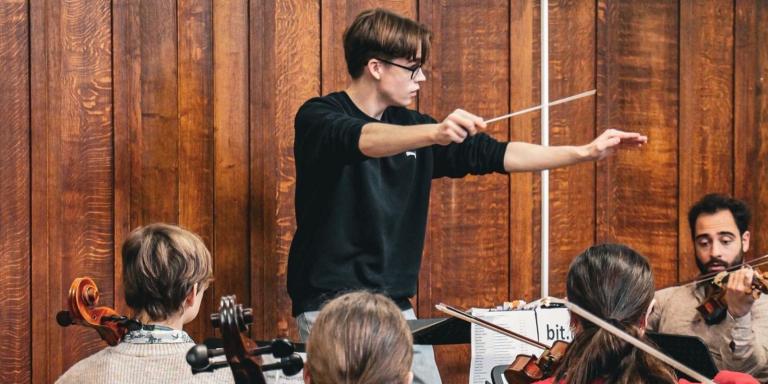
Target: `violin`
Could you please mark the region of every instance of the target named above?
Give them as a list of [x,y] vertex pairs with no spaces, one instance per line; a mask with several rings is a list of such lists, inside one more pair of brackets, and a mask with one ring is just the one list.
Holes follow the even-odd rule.
[[[724,320],[727,314],[728,307],[725,299],[726,285],[731,272],[726,270],[715,275],[710,285],[707,286],[707,295],[700,305],[696,308],[704,320],[709,325],[718,324]],[[756,267],[751,284],[752,296],[757,299],[761,293],[768,293],[768,272],[762,272]]]
[[[298,354],[294,353],[294,345],[286,339],[276,339],[271,341],[269,345],[260,347],[257,343],[247,337],[243,333],[253,321],[252,308],[243,308],[242,304],[237,304],[235,295],[221,297],[219,312],[210,315],[212,327],[220,329],[223,341],[223,348],[210,348],[204,344],[197,344],[188,351],[186,359],[194,374],[202,372],[210,372],[217,369],[229,366],[237,384],[267,384],[263,372],[280,369],[287,376],[295,375],[303,369],[303,360]],[[280,361],[276,363],[264,365],[260,356],[269,353]],[[212,361],[213,357],[226,355],[226,360]]]
[[141,323],[135,320],[118,314],[114,309],[103,306],[95,307],[98,303],[100,294],[95,282],[88,276],[74,279],[70,287],[68,298],[68,309],[57,313],[56,319],[58,324],[63,327],[71,325],[80,325],[95,329],[103,340],[111,346],[117,345],[125,334],[131,331],[141,329]]
[[556,340],[551,347],[522,335],[477,317],[471,315],[454,307],[442,303],[435,306],[437,309],[449,315],[478,325],[544,350],[538,358],[534,355],[519,354],[514,360],[504,371],[504,377],[509,384],[527,384],[547,379],[553,375],[559,366],[568,349],[569,343],[561,340]]

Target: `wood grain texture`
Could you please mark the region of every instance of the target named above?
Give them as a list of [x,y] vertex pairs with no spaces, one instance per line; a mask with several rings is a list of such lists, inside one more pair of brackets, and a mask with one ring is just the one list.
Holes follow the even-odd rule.
[[765,210],[768,205],[768,194],[765,187],[768,183],[768,95],[765,91],[768,87],[768,31],[765,27],[768,23],[768,2],[756,0],[736,1],[735,17],[734,44],[735,71],[734,76],[734,128],[733,151],[734,155],[733,186],[735,196],[748,202],[752,209],[753,216],[750,228],[751,233],[749,257],[758,257],[768,252],[768,239],[768,224]]
[[215,2],[213,8],[213,30],[218,32],[213,34],[214,64],[213,76],[214,140],[214,204],[216,208],[214,239],[215,268],[218,279],[214,285],[213,294],[214,302],[218,304],[220,296],[235,294],[239,302],[250,306],[249,271],[250,254],[249,249],[249,161],[248,52],[248,3],[244,1]]
[[131,211],[130,229],[156,222],[178,223],[179,215],[179,161],[178,78],[178,34],[176,1],[167,0],[141,2],[138,8],[138,19],[132,19],[138,32],[139,76],[140,97],[139,124],[131,129]]
[[[540,292],[540,249],[541,244],[540,225],[540,173],[525,173],[510,174],[509,232],[510,244],[509,265],[509,298],[531,300],[537,298]],[[511,110],[519,110],[540,104],[540,6],[534,0],[512,2],[510,9],[510,92],[509,101]],[[510,119],[510,140],[540,144],[540,113],[534,112]]]
[[294,339],[298,339],[295,323],[291,315],[291,306],[286,291],[287,256],[295,227],[294,204],[295,170],[293,157],[294,117],[297,110],[308,99],[320,94],[320,2],[286,1],[275,4],[265,1],[256,3],[264,13],[251,25],[257,27],[252,42],[256,59],[252,68],[252,94],[256,96],[252,104],[251,147],[254,154],[252,165],[252,188],[254,195],[252,201],[254,265],[251,271],[253,303],[261,303],[264,311],[260,337],[273,337],[277,334],[290,334]]
[[685,281],[700,274],[695,262],[689,226],[686,218],[689,208],[705,194],[714,192],[731,194],[733,183],[733,78],[734,74],[733,57],[733,1],[713,1],[705,3],[686,0],[680,2],[680,117],[678,134],[681,139],[679,143],[679,255],[679,279]]
[[[550,171],[549,204],[549,270],[549,295],[565,296],[565,283],[569,265],[573,258],[594,243],[595,211],[595,163],[584,163],[578,165]],[[564,1],[549,2],[549,54],[550,100],[556,100],[595,88],[595,56],[596,48],[594,16],[596,12],[596,3]],[[589,143],[595,136],[595,96],[550,108],[550,145],[579,145]]]
[[122,280],[122,257],[121,253],[122,243],[132,229],[136,228],[135,218],[132,218],[133,209],[132,204],[134,192],[132,183],[138,178],[134,178],[134,144],[142,122],[141,115],[142,96],[141,91],[141,44],[140,31],[141,25],[139,7],[140,3],[128,0],[116,0],[113,5],[113,25],[112,38],[114,55],[113,64],[114,90],[114,161],[114,246],[115,264],[114,268],[115,282],[115,309],[120,313],[128,313],[129,308],[125,302]]
[[0,153],[4,154],[0,166],[0,180],[4,181],[0,186],[0,293],[0,337],[3,341],[3,347],[6,352],[0,355],[0,382],[11,383],[30,383],[32,378],[31,365],[31,348],[30,305],[32,288],[30,279],[31,247],[30,227],[31,223],[30,132],[29,13],[25,1],[8,1],[0,3],[0,60],[3,64],[3,69],[0,73],[0,116],[3,121],[3,127],[0,131]]
[[[213,120],[214,116],[213,93],[214,76],[213,71],[213,41],[212,0],[184,0],[177,3],[178,33],[178,88],[179,160],[179,224],[201,236],[208,248],[213,252],[214,228],[214,131]],[[223,279],[206,292],[197,318],[184,327],[194,340],[201,340],[214,334],[210,323],[209,314],[218,310],[219,301],[215,294],[217,288],[227,284],[228,279]],[[244,279],[231,279],[241,284],[247,284],[247,273]],[[247,160],[238,166],[247,168]],[[243,209],[243,215],[247,215],[247,209]],[[241,244],[241,248],[247,248],[247,244]],[[247,256],[241,260],[247,261]]]
[[[37,327],[33,329],[33,369],[47,365],[46,372],[33,372],[34,380],[51,381],[73,364],[103,347],[103,342],[93,330],[75,327],[63,329],[56,325],[54,318],[56,311],[65,305],[69,286],[75,277],[90,276],[95,280],[101,291],[101,305],[113,305],[113,270],[112,203],[113,199],[112,142],[111,8],[108,1],[93,2],[74,1],[63,4],[48,4],[40,10],[44,19],[33,21],[34,31],[45,37],[41,43],[42,57],[32,56],[45,63],[33,63],[33,76],[45,76],[57,80],[38,84],[39,78],[33,80],[34,97],[40,97],[40,110],[34,113],[46,114],[39,125],[40,119],[33,117],[33,141],[39,138],[46,141],[45,146],[33,147],[33,151],[43,148],[46,152],[39,155],[33,153],[33,198],[44,197],[44,201],[33,202],[33,209],[46,207],[45,216],[32,223],[32,239],[39,238],[46,245],[32,250],[33,281],[44,286],[33,300],[37,308],[46,308],[32,314]],[[42,194],[36,195],[35,188],[42,188]]]
[[678,225],[677,193],[678,103],[678,4],[662,1],[635,2],[627,1],[599,1],[598,6],[597,37],[598,43],[598,91],[596,120],[599,132],[611,127],[645,133],[649,138],[648,144],[638,151],[627,152],[597,164],[596,201],[597,213],[596,242],[621,242],[629,245],[651,259],[658,287],[666,287],[677,281],[677,259],[669,255],[677,255]]
[[[420,317],[433,317],[438,315],[433,305],[443,302],[465,307],[494,305],[508,298],[509,210],[509,185],[507,176],[492,175],[481,177],[467,177],[462,180],[434,180],[429,218],[430,222],[419,284],[418,313]],[[438,2],[419,2],[419,18],[433,30],[431,60],[432,74],[423,85],[419,109],[439,120],[458,107],[481,116],[491,116],[503,114],[509,110],[509,9],[506,1],[489,2],[482,7],[471,1]],[[438,348],[437,361],[445,382],[466,382],[468,371],[468,349],[464,347]],[[509,138],[508,121],[490,126],[487,132],[504,142]]]

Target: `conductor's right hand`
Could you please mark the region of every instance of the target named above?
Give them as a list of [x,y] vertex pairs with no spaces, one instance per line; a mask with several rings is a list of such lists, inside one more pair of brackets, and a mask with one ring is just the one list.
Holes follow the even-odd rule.
[[461,109],[456,109],[450,114],[440,123],[436,124],[436,131],[434,137],[434,142],[440,145],[447,145],[451,143],[461,143],[469,136],[476,134],[479,129],[483,129],[487,126],[481,117],[475,115]]

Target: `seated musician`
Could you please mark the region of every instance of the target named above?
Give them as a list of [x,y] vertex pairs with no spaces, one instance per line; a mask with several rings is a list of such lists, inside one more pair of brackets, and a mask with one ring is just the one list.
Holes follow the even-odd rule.
[[[710,283],[667,288],[656,293],[657,305],[649,320],[649,329],[660,332],[698,336],[705,342],[718,368],[750,373],[763,382],[768,382],[768,298],[763,296],[757,299],[750,293],[754,271],[748,268],[730,272],[725,290],[725,300],[727,304],[727,314],[719,320],[706,319],[696,309],[707,295],[707,289],[714,286]],[[750,233],[748,229],[750,218],[750,210],[744,202],[723,195],[711,194],[705,196],[689,210],[688,218],[696,261],[701,273],[706,274],[722,271],[729,267],[741,265],[744,260],[744,253],[750,249]]]
[[304,379],[306,384],[362,384],[373,383],[410,384],[413,379],[411,365],[413,356],[412,335],[402,313],[392,300],[380,294],[376,294],[365,291],[346,293],[330,301],[322,308],[312,329],[307,343],[307,361],[304,368]]
[[[647,259],[627,246],[615,244],[605,244],[591,247],[574,259],[567,274],[567,294],[568,300],[649,344],[653,344],[644,334],[647,318],[653,305],[654,289],[653,276]],[[583,321],[573,313],[571,317],[573,339],[554,377],[538,383],[678,383],[674,369],[663,362],[589,322]],[[722,371],[714,380],[720,384],[731,383],[758,383],[748,375]]]
[[193,233],[176,226],[165,224],[152,224],[134,230],[127,238],[122,246],[123,282],[126,302],[142,325],[142,329],[127,333],[119,344],[105,349],[77,363],[58,379],[56,383],[141,383],[201,382],[205,383],[234,382],[229,369],[193,375],[185,359],[186,352],[195,344],[182,327],[196,317],[205,291],[212,277],[212,264],[211,255],[201,239]]

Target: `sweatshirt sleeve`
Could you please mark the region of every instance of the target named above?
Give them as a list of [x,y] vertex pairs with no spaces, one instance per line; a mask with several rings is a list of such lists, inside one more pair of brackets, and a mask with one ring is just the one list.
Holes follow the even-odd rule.
[[295,155],[297,161],[312,163],[323,163],[330,161],[345,163],[350,163],[363,160],[367,158],[359,149],[359,141],[362,128],[368,121],[350,116],[344,112],[342,108],[328,101],[317,98],[307,101],[297,112],[295,120]]
[[749,314],[739,318],[734,318],[729,315],[719,324],[711,330],[720,333],[727,342],[719,348],[725,366],[732,370],[749,373],[755,376],[762,377],[768,375],[768,313],[768,301],[762,298],[754,304]]
[[433,145],[434,161],[433,178],[448,177],[459,178],[468,174],[479,175],[495,172],[505,174],[503,162],[507,144],[498,141],[484,133],[479,133],[460,143],[455,143],[445,146]]

